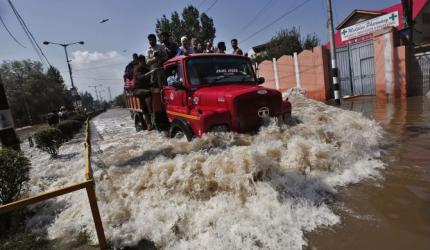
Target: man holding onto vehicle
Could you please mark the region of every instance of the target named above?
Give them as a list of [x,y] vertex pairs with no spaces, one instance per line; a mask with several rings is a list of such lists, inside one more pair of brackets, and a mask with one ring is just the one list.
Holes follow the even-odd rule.
[[137,63],[138,54],[137,53],[133,53],[132,57],[132,61],[127,64],[124,71],[124,77],[123,75],[124,81],[125,84],[126,82],[127,79],[130,80],[134,77],[132,76],[133,72],[133,69],[134,67]]
[[233,50],[232,54],[237,55],[243,55],[243,51],[238,47],[238,43],[237,39],[233,39],[232,38],[231,43]]
[[163,72],[162,65],[168,58],[168,56],[165,47],[162,45],[157,44],[155,34],[151,34],[147,36],[149,41],[150,46],[147,51],[147,64],[149,67],[152,72],[153,70],[153,72],[151,76],[151,84],[155,87],[161,88],[163,85]]
[[143,113],[148,130],[152,130],[153,128],[150,115],[152,112],[151,88],[149,76],[149,70],[147,67],[145,58],[143,55],[139,55],[137,61],[138,63],[134,66],[133,73],[133,77],[134,87],[133,94],[139,97]]
[[163,46],[164,44],[167,53],[168,55],[168,59],[175,57],[178,52],[178,46],[175,42],[171,42],[169,33],[165,32],[162,32],[160,35],[160,39]]

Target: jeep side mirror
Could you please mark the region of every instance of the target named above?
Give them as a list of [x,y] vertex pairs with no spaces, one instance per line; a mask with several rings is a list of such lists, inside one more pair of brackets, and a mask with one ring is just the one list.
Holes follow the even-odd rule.
[[260,85],[264,83],[265,82],[265,78],[263,77],[259,77],[257,81],[257,84]]

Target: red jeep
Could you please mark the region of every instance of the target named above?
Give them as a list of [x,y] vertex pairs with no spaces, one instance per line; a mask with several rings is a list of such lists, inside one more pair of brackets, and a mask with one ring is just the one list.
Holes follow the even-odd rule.
[[[287,100],[283,101],[279,91],[258,86],[264,82],[264,78],[256,78],[250,59],[243,56],[220,54],[194,54],[187,56],[178,56],[167,61],[163,66],[166,76],[165,86],[161,90],[155,89],[152,94],[154,117],[153,122],[158,129],[168,131],[169,137],[186,136],[189,141],[195,136],[200,137],[206,132],[215,131],[233,131],[243,133],[257,131],[261,124],[263,119],[267,117],[278,117],[286,120],[291,114],[291,104]],[[130,110],[137,130],[145,129],[142,113],[139,100],[131,94],[126,94],[127,106]]]

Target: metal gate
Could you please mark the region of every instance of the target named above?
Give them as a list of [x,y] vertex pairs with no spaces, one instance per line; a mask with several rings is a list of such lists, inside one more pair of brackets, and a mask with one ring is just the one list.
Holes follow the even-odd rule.
[[416,53],[414,56],[414,68],[415,70],[413,78],[416,80],[411,84],[411,89],[410,91],[411,95],[426,95],[427,92],[430,91],[430,52],[425,52],[423,53]]
[[361,43],[343,47],[337,48],[336,52],[338,63],[340,83],[340,92],[342,97],[365,95],[375,95],[376,92],[375,87],[374,50],[373,52],[373,41],[366,41]]

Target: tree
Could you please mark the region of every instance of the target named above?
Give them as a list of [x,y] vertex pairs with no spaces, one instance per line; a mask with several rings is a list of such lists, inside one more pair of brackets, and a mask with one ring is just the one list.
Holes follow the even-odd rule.
[[170,25],[171,27],[170,20],[165,16],[167,15],[163,15],[161,19],[157,19],[156,24],[156,33],[159,39],[161,34],[163,32],[171,33]]
[[205,13],[200,14],[197,8],[191,5],[185,7],[180,15],[175,10],[171,15],[170,21],[164,14],[160,19],[157,19],[155,26],[155,30],[159,38],[162,31],[170,33],[173,42],[180,43],[180,38],[185,35],[190,38],[196,38],[199,42],[203,44],[207,41],[211,41],[215,38],[216,30],[214,24],[213,19]]
[[315,47],[320,45],[320,40],[318,36],[314,33],[312,34],[308,34],[304,40],[303,41],[302,45],[303,49],[309,50]]
[[202,13],[200,17],[201,27],[201,31],[199,39],[203,42],[212,41],[214,40],[216,32],[216,28],[214,27],[214,23],[212,18],[209,17],[206,13]]
[[50,101],[48,105],[49,110],[58,110],[61,106],[65,105],[65,97],[67,96],[68,92],[64,83],[64,81],[59,70],[52,66],[50,67],[49,67],[46,73],[47,82],[46,83],[47,86],[45,94],[44,99],[49,99]]
[[125,107],[125,96],[122,94],[119,95],[114,98],[114,102],[113,100],[115,106],[124,107]]
[[52,66],[51,65],[48,69],[46,74],[48,78],[49,79],[58,84],[64,84],[64,80],[59,70]]
[[284,55],[293,55],[294,52],[300,53],[305,49],[311,49],[316,46],[320,45],[320,40],[315,33],[309,34],[303,40],[301,37],[300,31],[294,27],[290,29],[286,28],[279,31],[276,35],[271,38],[270,42],[267,43],[267,48],[264,54],[254,57],[252,61],[259,63],[264,60],[270,60],[273,58],[277,59]]
[[43,121],[43,115],[53,110],[57,110],[66,103],[68,92],[65,87],[63,79],[59,71],[51,66],[45,73],[41,63],[36,61],[26,60],[20,61],[5,61],[0,66],[0,71],[3,79],[5,90],[15,122],[19,126],[30,124],[32,122],[38,122]]
[[182,19],[181,23],[182,23],[183,30],[186,36],[191,39],[192,38],[199,38],[200,28],[199,16],[199,12],[196,8],[191,5],[185,7],[182,12]]
[[175,11],[171,14],[170,28],[171,34],[171,40],[179,44],[180,43],[180,39],[181,37],[184,33],[179,15],[179,13]]
[[82,107],[87,108],[85,109],[90,110],[94,109],[94,99],[92,95],[88,92],[86,90],[84,93],[80,93],[82,105]]

